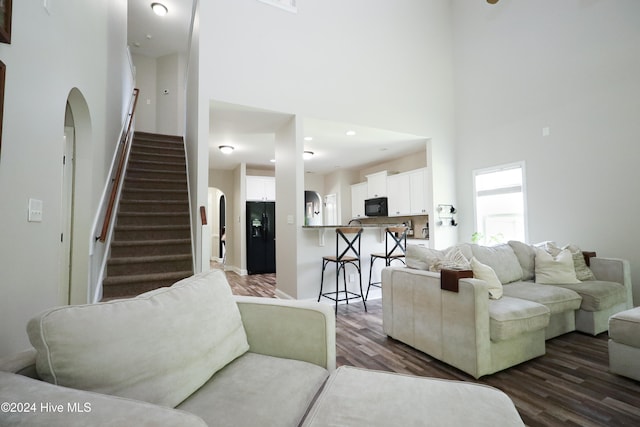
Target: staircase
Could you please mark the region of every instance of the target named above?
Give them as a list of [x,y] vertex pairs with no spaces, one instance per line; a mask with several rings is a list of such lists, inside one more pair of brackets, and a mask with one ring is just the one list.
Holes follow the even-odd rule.
[[136,132],[133,138],[116,220],[103,287],[103,300],[120,297],[133,296],[157,288],[171,285],[177,281],[193,274],[192,246],[184,143],[181,137]]

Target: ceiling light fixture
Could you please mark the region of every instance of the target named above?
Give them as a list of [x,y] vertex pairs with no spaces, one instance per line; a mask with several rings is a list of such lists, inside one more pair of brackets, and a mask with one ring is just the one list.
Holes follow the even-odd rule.
[[492,4],[496,4],[499,0],[487,0],[487,3]]
[[303,138],[305,139],[303,140],[308,141],[312,141],[313,139],[313,137],[308,136]]
[[304,151],[303,154],[303,159],[307,160],[312,158],[314,156],[314,152],[310,151]]
[[356,135],[356,132],[352,130],[350,130],[346,132],[347,137],[348,136],[352,136]]
[[168,12],[168,11],[167,7],[160,3],[155,2],[151,4],[151,7],[155,14],[159,16],[165,16]]
[[217,148],[224,154],[230,154],[234,151],[234,147],[229,145],[221,145]]

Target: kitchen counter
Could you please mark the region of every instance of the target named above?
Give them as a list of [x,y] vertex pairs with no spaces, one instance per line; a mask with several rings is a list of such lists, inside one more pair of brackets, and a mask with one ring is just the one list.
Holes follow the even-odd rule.
[[[379,233],[379,237],[377,240],[380,242],[384,242],[385,232],[384,230],[388,227],[399,226],[405,225],[401,223],[390,223],[386,224],[380,223],[374,224],[363,224],[341,225],[308,225],[302,226],[303,230],[316,230],[318,233],[318,246],[325,246],[325,235],[327,230],[335,230],[336,228],[347,227],[359,227],[363,228],[363,232],[369,232],[369,230],[377,230]],[[427,242],[429,238],[416,237],[407,235],[407,242],[414,241]]]

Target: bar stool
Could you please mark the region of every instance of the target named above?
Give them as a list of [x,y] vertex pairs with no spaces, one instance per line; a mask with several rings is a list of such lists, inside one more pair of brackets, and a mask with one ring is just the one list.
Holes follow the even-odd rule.
[[368,297],[370,286],[381,287],[381,282],[372,282],[372,268],[375,260],[380,259],[385,259],[385,266],[389,267],[393,260],[398,260],[405,264],[406,240],[408,231],[408,227],[404,226],[395,226],[385,228],[385,253],[372,253],[370,261],[369,283],[367,289],[365,299],[369,298]]
[[[364,306],[366,312],[367,310],[365,299],[362,289],[360,250],[362,227],[338,227],[336,230],[336,255],[324,256],[323,260],[320,293],[318,299],[318,303],[323,296],[334,301],[335,301],[335,311],[337,316],[338,302],[344,300],[348,304],[350,299],[362,299]],[[336,267],[336,290],[323,293],[324,272],[329,263],[335,263]],[[358,272],[360,295],[347,290],[347,285],[345,269],[348,264],[353,265]],[[339,275],[341,269],[343,274],[344,290],[339,291]],[[344,249],[340,251],[341,241]],[[340,293],[344,293],[344,297],[340,298]]]

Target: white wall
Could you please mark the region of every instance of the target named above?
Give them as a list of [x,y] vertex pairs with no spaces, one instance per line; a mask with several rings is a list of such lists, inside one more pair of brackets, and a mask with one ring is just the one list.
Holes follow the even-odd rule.
[[[13,2],[12,44],[0,44],[0,57],[7,67],[5,90],[2,144],[0,154],[0,276],[0,357],[28,348],[25,323],[38,312],[59,302],[61,208],[62,139],[67,98],[73,88],[77,88],[86,102],[90,114],[89,139],[82,141],[82,156],[76,157],[77,167],[89,173],[82,185],[88,188],[88,195],[76,201],[78,217],[75,221],[75,237],[85,249],[84,258],[74,259],[74,277],[79,270],[88,282],[88,252],[91,224],[105,183],[107,170],[122,124],[124,102],[122,89],[126,79],[126,0],[110,0],[99,2],[50,2],[50,12],[44,9],[41,2]],[[27,205],[29,197],[43,200],[43,222],[27,223]],[[86,286],[71,298],[76,302],[86,301]]]
[[[529,241],[554,240],[561,244],[572,242],[587,250],[595,250],[599,255],[630,259],[636,305],[640,304],[640,228],[635,224],[640,215],[640,197],[637,190],[637,161],[640,156],[640,33],[639,28],[640,2],[634,0],[566,1],[541,0],[533,2],[502,1],[493,7],[485,3],[454,0],[454,10],[458,203],[461,239],[468,242],[473,231],[472,170],[522,160],[526,162]],[[542,129],[549,127],[549,136],[544,137]]]
[[132,56],[136,71],[136,86],[140,91],[138,103],[136,109],[135,118],[136,122],[135,125],[137,131],[156,133],[157,99],[157,84],[156,59],[142,55],[132,54]]
[[[350,123],[431,137],[436,151],[453,143],[453,100],[450,16],[450,2],[446,0],[421,1],[403,0],[384,2],[327,0],[320,2],[299,2],[297,15],[251,0],[226,1],[215,0],[200,3],[202,20],[200,53],[201,95],[209,99],[295,114],[300,119],[309,117]],[[441,167],[451,171],[454,159],[449,156],[441,156]],[[435,184],[454,190],[456,184],[452,178]],[[302,207],[303,192],[287,194]],[[208,132],[208,119],[199,122],[200,129]],[[296,225],[301,226],[303,218],[295,218]]]
[[149,57],[142,55],[132,55],[136,70],[136,84],[140,91],[140,99],[136,114],[136,130],[140,131],[172,135],[183,135],[185,119],[185,88],[186,58],[183,54],[174,53],[156,58]]

